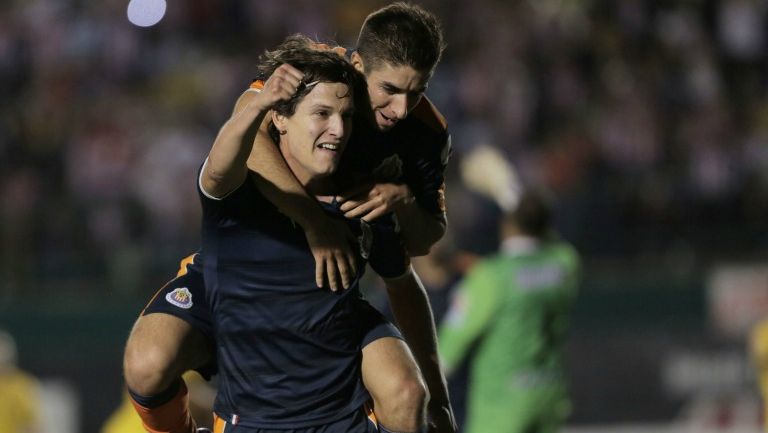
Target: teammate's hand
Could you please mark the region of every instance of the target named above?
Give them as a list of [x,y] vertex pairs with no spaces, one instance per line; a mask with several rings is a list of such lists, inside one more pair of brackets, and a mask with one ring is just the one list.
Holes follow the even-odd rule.
[[282,101],[286,101],[293,97],[297,91],[303,78],[304,74],[294,67],[288,64],[281,64],[272,74],[264,84],[263,88],[259,94],[259,101],[267,108],[271,107],[275,104]]
[[341,209],[347,218],[359,217],[368,222],[369,222],[389,212],[393,211],[399,206],[412,203],[414,199],[407,185],[403,184],[385,183],[367,184],[347,192],[336,199],[342,204]]
[[315,274],[317,286],[322,288],[326,279],[332,291],[349,288],[356,274],[356,257],[351,247],[357,240],[347,225],[340,221],[334,220],[326,217],[308,227],[304,227],[307,240],[315,260],[316,270]]
[[316,42],[310,44],[310,48],[319,51],[331,51],[337,54],[342,57],[345,57],[347,51],[345,47],[337,46],[332,47],[324,43]]
[[427,433],[455,433],[458,429],[450,404],[437,407],[438,408],[428,410],[428,416]]

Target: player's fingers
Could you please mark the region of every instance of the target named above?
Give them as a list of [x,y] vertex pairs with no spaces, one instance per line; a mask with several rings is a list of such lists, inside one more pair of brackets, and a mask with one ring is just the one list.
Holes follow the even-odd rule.
[[337,258],[336,263],[341,280],[342,285],[344,289],[348,289],[350,286],[354,277],[354,273],[350,262],[349,264],[347,255],[342,252],[340,252]]
[[270,77],[265,84],[265,90],[273,86],[276,88],[293,87],[295,88],[301,81],[303,75],[299,70],[299,75],[294,74],[287,69],[285,69],[291,66],[286,64],[275,70],[275,71]]
[[327,50],[330,48],[327,44],[319,42],[314,42],[309,45],[311,49],[323,51]]
[[365,203],[365,200],[360,200],[355,198],[351,198],[346,201],[340,206],[340,210],[343,212],[347,212]]
[[315,256],[315,260],[316,270],[315,272],[316,284],[319,289],[323,287],[325,272],[325,260],[321,257]]
[[363,220],[367,222],[370,222],[380,217],[385,214],[387,210],[385,206],[375,207],[374,209],[363,216],[362,219]]
[[356,277],[357,269],[357,260],[355,254],[351,251],[353,250],[348,250],[346,253],[346,259],[349,264],[350,280],[350,286],[352,281]]
[[339,286],[337,272],[337,266],[335,261],[333,258],[329,258],[326,267],[326,272],[328,279],[329,285],[332,291],[336,292],[335,291],[339,290]]
[[368,201],[344,213],[345,217],[350,218],[362,217],[375,209],[378,205],[374,202]]
[[289,64],[285,63],[280,66],[277,70],[284,76],[288,79],[294,80],[298,83],[303,79],[304,75],[301,71]]

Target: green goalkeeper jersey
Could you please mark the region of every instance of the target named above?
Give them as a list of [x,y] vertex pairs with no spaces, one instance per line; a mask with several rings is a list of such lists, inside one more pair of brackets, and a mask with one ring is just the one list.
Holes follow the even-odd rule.
[[476,348],[471,364],[468,397],[467,433],[488,432],[547,431],[544,427],[532,429],[538,418],[561,422],[567,414],[569,405],[565,385],[563,353],[570,309],[576,296],[580,265],[577,253],[569,244],[560,241],[540,242],[524,236],[506,240],[501,253],[480,261],[459,285],[450,310],[439,330],[439,346],[442,362],[449,373],[459,364],[471,348]]

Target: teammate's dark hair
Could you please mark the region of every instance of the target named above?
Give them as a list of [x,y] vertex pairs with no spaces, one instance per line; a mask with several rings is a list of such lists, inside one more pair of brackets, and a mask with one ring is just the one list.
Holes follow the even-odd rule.
[[377,68],[384,62],[395,66],[409,66],[418,71],[431,74],[439,61],[445,46],[441,25],[436,17],[431,13],[419,6],[403,2],[397,2],[382,8],[370,14],[365,20],[360,31],[357,42],[357,51],[362,58],[366,69],[366,73]]
[[505,215],[506,221],[514,224],[525,234],[538,238],[542,238],[546,237],[551,233],[552,227],[552,204],[547,194],[541,191],[529,190],[523,193],[517,206],[514,210]]
[[[286,63],[301,71],[304,75],[302,83],[295,95],[289,100],[275,104],[272,109],[279,114],[286,116],[293,115],[299,102],[310,92],[313,86],[306,87],[306,84],[317,82],[339,83],[346,84],[353,98],[358,99],[367,93],[363,87],[364,79],[346,59],[332,51],[318,50],[311,48],[312,40],[305,36],[296,34],[289,37],[274,50],[267,51],[261,56],[257,71],[257,79],[266,81],[279,66]],[[270,133],[275,142],[279,142],[279,136],[274,126],[270,124]],[[355,100],[355,107],[362,102]]]

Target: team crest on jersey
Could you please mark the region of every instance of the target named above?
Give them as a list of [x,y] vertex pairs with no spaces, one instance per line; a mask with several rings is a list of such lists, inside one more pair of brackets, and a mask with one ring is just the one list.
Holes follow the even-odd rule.
[[166,295],[165,299],[170,303],[180,308],[187,309],[191,308],[193,305],[191,292],[185,287],[175,289],[171,292]]

